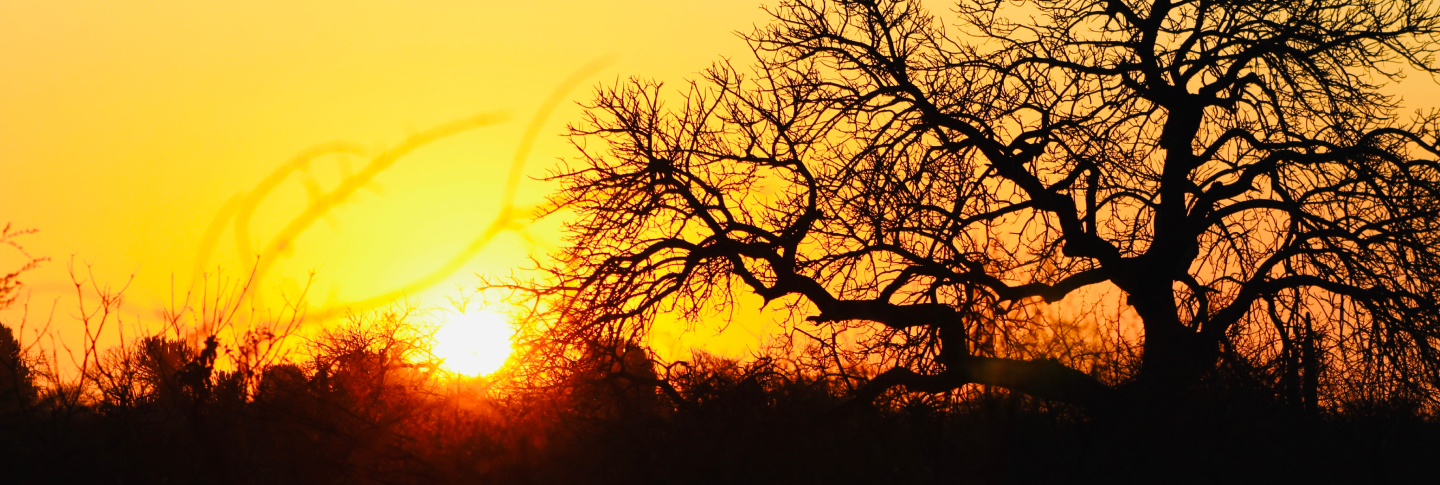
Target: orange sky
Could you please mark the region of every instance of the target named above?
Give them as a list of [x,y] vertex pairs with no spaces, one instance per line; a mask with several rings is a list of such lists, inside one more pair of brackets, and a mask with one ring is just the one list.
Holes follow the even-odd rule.
[[[489,2],[431,1],[284,1],[208,2],[170,0],[26,0],[0,2],[0,222],[41,231],[21,239],[32,253],[52,260],[28,275],[33,322],[56,302],[56,322],[63,338],[75,311],[66,271],[68,259],[92,267],[99,283],[120,286],[134,274],[124,307],[127,321],[154,321],[175,287],[187,289],[207,227],[229,200],[248,192],[297,153],[323,142],[350,141],[374,153],[432,127],[481,112],[507,119],[426,145],[380,172],[343,204],[308,227],[277,262],[260,289],[263,296],[297,291],[309,270],[319,271],[309,299],[318,308],[390,292],[441,267],[482,232],[498,212],[505,176],[527,123],[557,85],[587,64],[609,58],[608,64],[579,85],[541,127],[525,173],[536,176],[571,151],[559,134],[596,83],[633,75],[678,83],[725,55],[745,63],[750,53],[732,32],[766,20],[757,0],[732,3],[658,0]],[[287,177],[253,214],[250,240],[260,248],[306,207],[306,181],[323,191],[335,190],[345,174],[363,170],[367,157],[316,159],[305,173]],[[474,285],[476,274],[504,275],[528,255],[557,244],[556,220],[531,228],[534,243],[505,232],[450,278],[417,295],[426,305],[440,305],[457,284]],[[249,267],[226,228],[206,266],[237,277]],[[728,339],[706,340],[711,349],[734,355],[755,344],[763,325],[733,325]],[[1411,107],[1440,106],[1433,83],[1421,78],[1406,94]],[[517,194],[520,205],[536,203],[552,188],[525,178]],[[661,351],[679,351],[682,332],[662,329]],[[19,264],[13,251],[2,252],[0,271]],[[0,313],[0,321],[15,323],[20,307]]]
[[[350,141],[374,154],[420,131],[478,113],[493,113],[507,120],[433,142],[396,161],[344,203],[306,229],[261,285],[261,296],[296,291],[311,269],[319,270],[310,297],[312,307],[358,300],[396,289],[442,266],[481,233],[497,213],[506,173],[527,123],[552,91],[580,68],[600,59],[605,66],[570,93],[541,128],[525,172],[536,176],[570,151],[559,134],[596,83],[634,74],[678,83],[723,55],[744,59],[749,53],[733,33],[765,19],[756,2],[681,2],[654,0],[613,2],[305,1],[200,2],[171,0],[0,2],[0,222],[41,231],[21,239],[31,253],[52,260],[25,277],[31,292],[32,322],[60,296],[55,319],[63,334],[75,312],[66,267],[72,254],[78,266],[91,265],[99,283],[120,286],[133,274],[124,309],[127,321],[153,320],[169,300],[172,275],[181,292],[187,287],[206,228],[230,199],[250,190],[297,153],[323,142]],[[306,207],[306,179],[325,192],[336,188],[346,172],[360,172],[368,157],[315,159],[306,174],[291,175],[254,211],[250,239],[260,248]],[[501,234],[453,277],[418,295],[424,304],[439,305],[458,283],[473,286],[477,274],[505,274],[527,254],[559,243],[552,220],[530,230],[538,246],[510,233]],[[247,268],[227,227],[207,266],[237,277]],[[550,187],[526,178],[517,194],[519,205],[538,203]],[[19,307],[0,313],[0,321],[15,323]],[[9,250],[0,259],[8,272],[18,256]]]

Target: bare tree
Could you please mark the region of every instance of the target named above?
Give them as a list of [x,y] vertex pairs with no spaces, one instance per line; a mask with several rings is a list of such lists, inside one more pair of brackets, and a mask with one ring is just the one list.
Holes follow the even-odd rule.
[[[564,188],[552,198],[553,211],[573,211],[568,244],[532,291],[538,312],[533,335],[553,358],[578,343],[639,338],[662,311],[695,317],[743,291],[795,304],[812,322],[876,334],[868,351],[891,367],[857,391],[866,399],[894,386],[937,393],[975,382],[1087,407],[1133,396],[1173,396],[1203,380],[1228,356],[1274,365],[1311,395],[1322,374],[1328,383],[1379,386],[1431,396],[1440,378],[1437,274],[1440,270],[1440,169],[1434,160],[1440,115],[1398,116],[1399,102],[1381,89],[1407,72],[1434,73],[1440,19],[1434,6],[1419,0],[1160,0],[961,2],[943,22],[912,1],[790,0],[773,9],[773,22],[745,36],[757,58],[751,70],[720,62],[678,96],[663,95],[659,83],[634,80],[603,88],[571,136],[583,155],[551,175]],[[1144,325],[1139,369],[1122,387],[1056,360],[1022,353],[1006,336],[1044,324],[1030,309],[1088,288],[1117,290]]]

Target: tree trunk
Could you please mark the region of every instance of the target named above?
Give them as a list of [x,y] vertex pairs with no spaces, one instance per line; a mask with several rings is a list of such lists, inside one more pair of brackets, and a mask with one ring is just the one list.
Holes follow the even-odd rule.
[[1210,373],[1215,370],[1220,353],[1219,344],[1175,321],[1156,323],[1146,319],[1141,369],[1134,382],[1135,398],[1142,400],[1156,400],[1155,404],[1164,406],[1166,402],[1179,397],[1199,384]]

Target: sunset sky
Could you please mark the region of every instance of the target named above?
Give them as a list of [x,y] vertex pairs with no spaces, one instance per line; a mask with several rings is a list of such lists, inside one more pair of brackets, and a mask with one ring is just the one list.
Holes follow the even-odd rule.
[[[249,243],[260,249],[306,208],[308,190],[333,191],[347,174],[360,173],[372,157],[409,136],[458,119],[488,112],[494,122],[423,146],[384,169],[340,205],[305,228],[287,251],[281,252],[257,292],[266,303],[297,293],[312,270],[317,274],[309,297],[311,308],[333,309],[395,291],[441,267],[484,232],[498,212],[508,170],[527,125],[553,91],[578,71],[586,74],[541,127],[524,174],[535,177],[572,152],[559,135],[596,84],[635,75],[677,84],[724,56],[748,63],[750,52],[734,33],[767,20],[759,2],[590,1],[291,1],[203,2],[168,0],[21,0],[0,3],[0,222],[40,231],[19,239],[31,253],[51,260],[27,275],[31,322],[43,321],[53,304],[59,336],[73,339],[75,306],[67,268],[72,257],[78,272],[91,268],[98,283],[119,288],[133,275],[124,307],[126,322],[154,322],[173,294],[191,289],[196,266],[232,279],[246,275],[253,259],[237,247],[233,226],[226,225],[208,259],[202,254],[204,234],[211,221],[298,154],[323,143],[352,142],[366,155],[321,157],[284,179],[253,211]],[[526,228],[528,239],[513,231],[502,234],[453,275],[412,296],[424,305],[441,306],[457,286],[474,287],[477,274],[499,276],[561,243],[554,218]],[[741,353],[764,337],[766,316],[748,315],[721,340],[663,328],[656,349],[677,356],[686,343],[704,341],[711,351]],[[1401,90],[1410,108],[1440,107],[1433,82],[1420,76]],[[538,203],[553,187],[525,178],[516,197],[520,207]],[[6,273],[20,263],[20,254],[5,247],[0,259]],[[22,307],[0,312],[0,320],[14,325]]]
[[[318,271],[309,299],[312,308],[328,308],[390,292],[439,268],[474,240],[497,215],[504,182],[524,129],[552,91],[584,66],[602,66],[570,92],[541,128],[524,173],[537,176],[570,151],[560,134],[596,84],[634,75],[679,83],[724,55],[744,60],[750,53],[734,33],[766,19],[757,2],[581,1],[489,2],[429,1],[263,1],[241,2],[48,0],[0,2],[0,222],[40,231],[20,239],[31,254],[51,260],[27,275],[32,326],[54,307],[61,338],[73,338],[74,305],[67,267],[72,255],[78,272],[92,267],[98,283],[119,288],[134,274],[123,305],[126,322],[154,322],[175,291],[188,289],[197,263],[228,278],[244,276],[253,260],[241,255],[228,224],[208,260],[201,261],[202,237],[217,214],[298,154],[324,142],[352,142],[366,150],[364,156],[318,158],[280,183],[253,212],[249,240],[260,249],[307,206],[306,186],[324,192],[336,189],[346,174],[360,172],[375,154],[431,127],[484,112],[501,121],[439,140],[395,161],[345,202],[308,227],[277,260],[258,292],[267,303],[299,290],[310,270]],[[513,232],[503,233],[453,276],[414,296],[427,305],[441,305],[457,285],[474,286],[477,274],[506,275],[528,255],[556,247],[558,220],[529,227],[530,243]],[[517,194],[520,206],[538,203],[552,187],[526,178]],[[21,259],[8,247],[0,257],[8,273]],[[737,352],[756,341],[752,332],[729,348]],[[7,324],[17,322],[19,305],[0,315]]]

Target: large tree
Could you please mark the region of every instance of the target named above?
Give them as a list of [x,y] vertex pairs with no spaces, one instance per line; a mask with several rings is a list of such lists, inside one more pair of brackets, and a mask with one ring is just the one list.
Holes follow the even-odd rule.
[[[746,290],[766,299],[798,302],[812,324],[867,328],[887,344],[868,348],[891,367],[859,391],[867,398],[896,385],[934,393],[971,383],[999,386],[1041,398],[1090,405],[1139,394],[1171,395],[1204,380],[1227,356],[1279,364],[1291,381],[1326,379],[1361,387],[1383,385],[1428,396],[1439,382],[1440,168],[1433,159],[1439,116],[1399,116],[1398,100],[1383,89],[1406,73],[1434,74],[1440,18],[1430,4],[1413,0],[1270,0],[961,2],[942,21],[913,1],[783,1],[770,23],[745,36],[757,58],[749,69],[722,61],[677,95],[665,94],[658,83],[633,80],[602,88],[572,135],[582,155],[552,175],[562,185],[552,209],[573,211],[567,243],[536,290],[540,334],[554,357],[572,343],[639,337],[662,312],[694,313]],[[1144,326],[1139,369],[1121,389],[1056,360],[1018,352],[995,339],[1044,322],[1023,309],[1089,288],[1116,290]]]

